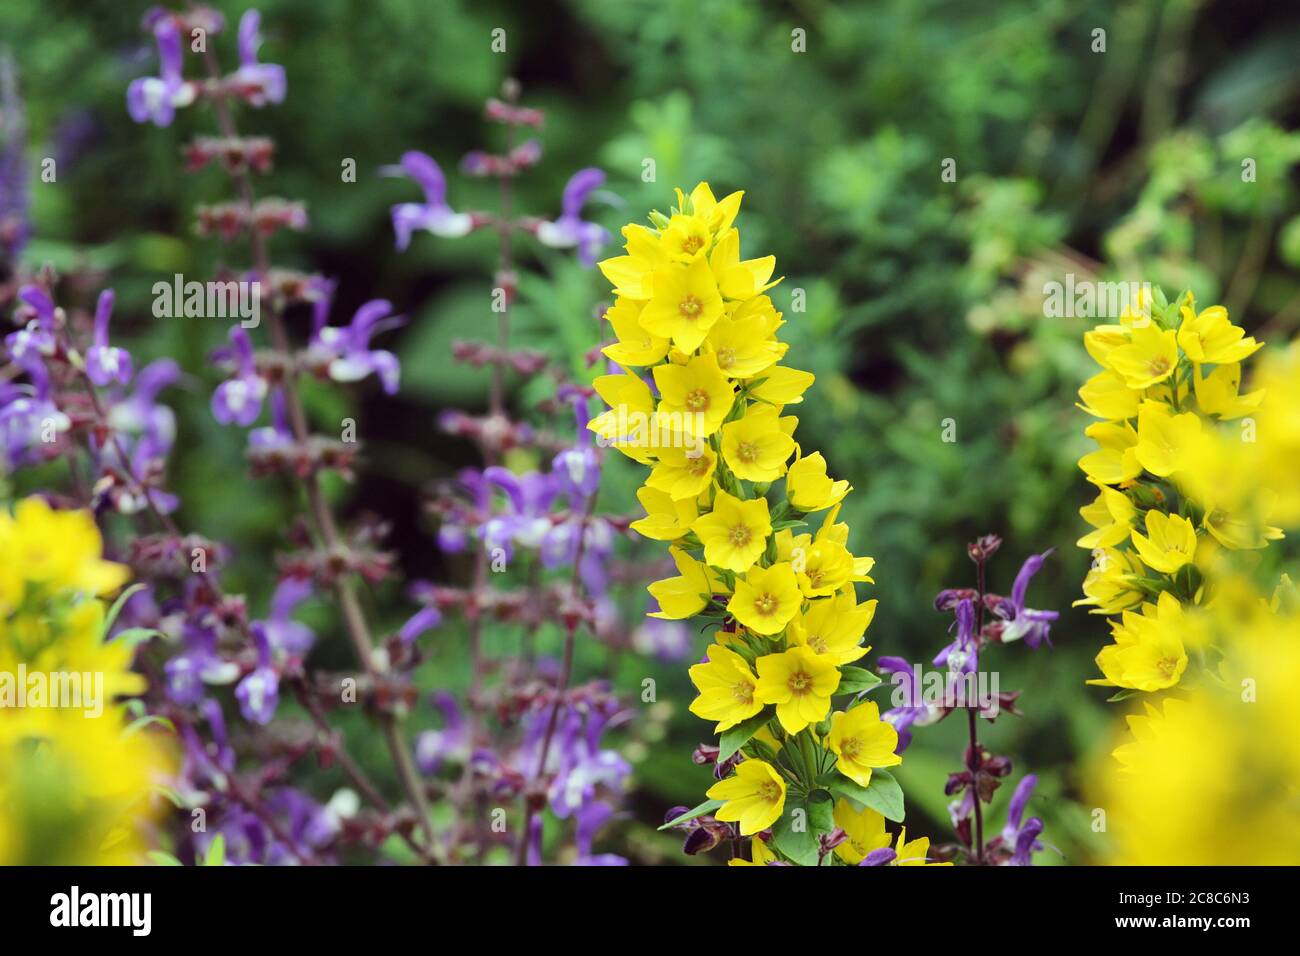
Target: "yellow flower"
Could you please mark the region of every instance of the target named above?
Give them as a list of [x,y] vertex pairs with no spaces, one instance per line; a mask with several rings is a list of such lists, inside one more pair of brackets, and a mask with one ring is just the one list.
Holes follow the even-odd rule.
[[605,356],[623,366],[647,367],[656,364],[668,354],[669,339],[649,333],[641,324],[639,318],[645,303],[620,297],[605,314],[606,319],[610,322],[618,339],[616,343],[604,347],[602,351]]
[[748,302],[732,316],[720,319],[711,329],[704,345],[717,357],[719,367],[731,378],[742,379],[755,377],[774,364],[785,354],[786,346],[771,337],[772,319],[776,315],[766,297],[761,297],[761,301],[768,303],[766,312],[753,310]]
[[635,460],[645,461],[658,443],[652,433],[655,427],[655,403],[649,386],[637,375],[625,373],[600,376],[593,381],[594,390],[610,408],[590,421],[586,427],[599,436],[604,443],[614,447]]
[[1093,480],[1099,490],[1098,497],[1090,504],[1080,509],[1079,513],[1095,530],[1077,540],[1078,546],[1090,549],[1112,547],[1128,539],[1138,511],[1128,496]]
[[833,818],[836,825],[846,833],[846,839],[835,848],[836,855],[847,864],[856,866],[872,851],[889,847],[892,836],[886,831],[884,816],[869,807],[858,811],[847,800],[841,799],[835,803]]
[[1160,477],[1167,477],[1185,468],[1188,463],[1188,456],[1195,450],[1201,429],[1200,417],[1191,412],[1176,414],[1164,403],[1146,401],[1140,406],[1138,414],[1138,439],[1134,450],[1137,460],[1144,469]]
[[768,828],[779,819],[783,811],[786,792],[785,782],[774,768],[765,761],[749,759],[739,764],[732,776],[713,785],[706,793],[709,798],[726,801],[714,814],[719,821],[739,823],[741,835],[749,836]]
[[718,430],[730,411],[734,401],[734,387],[718,367],[716,357],[710,354],[693,357],[686,365],[664,364],[653,368],[653,376],[661,396],[658,412],[661,417],[668,416],[677,424],[676,430],[687,436],[697,439],[706,438]]
[[759,657],[756,662],[759,677],[756,692],[758,699],[765,704],[775,704],[778,720],[787,733],[795,734],[809,725],[821,721],[829,711],[831,697],[839,684],[840,674],[834,662],[804,646],[797,646],[783,652]]
[[1111,349],[1108,355],[1109,366],[1122,377],[1129,388],[1144,389],[1163,381],[1173,374],[1178,362],[1178,345],[1174,331],[1158,329],[1154,324],[1132,329],[1129,343]]
[[1209,375],[1202,376],[1198,367],[1193,381],[1198,405],[1203,414],[1216,416],[1224,421],[1241,417],[1257,409],[1264,398],[1264,390],[1258,390],[1246,395],[1238,395],[1241,379],[1241,367],[1239,363],[1232,363],[1217,366]]
[[129,579],[129,569],[122,565],[102,560],[102,538],[91,514],[81,510],[54,510],[40,497],[30,497],[16,503],[12,517],[6,509],[0,509],[0,550],[5,568],[0,574],[0,614],[16,605],[22,596],[24,583],[52,592],[69,591],[90,596],[107,595],[119,589]]
[[1196,314],[1191,306],[1185,304],[1181,308],[1182,322],[1177,334],[1177,343],[1192,361],[1198,363],[1226,364],[1240,362],[1263,346],[1252,337],[1244,337],[1244,330],[1231,324],[1226,309],[1221,306],[1213,306]]
[[616,294],[635,300],[649,300],[653,294],[653,272],[668,264],[668,259],[661,247],[658,235],[646,227],[629,223],[621,232],[626,240],[625,248],[628,254],[599,262],[598,267],[613,286]]
[[1187,627],[1179,601],[1170,592],[1161,592],[1157,605],[1143,604],[1141,615],[1125,610],[1121,622],[1111,622],[1115,643],[1104,647],[1095,659],[1105,678],[1088,680],[1089,684],[1120,687],[1148,692],[1161,690],[1176,685],[1187,666],[1188,659],[1181,636]]
[[707,605],[714,590],[714,585],[706,565],[695,560],[679,549],[670,548],[670,552],[679,572],[678,577],[659,580],[648,585],[648,590],[660,606],[659,612],[652,612],[649,616],[673,620],[686,619],[698,614]]
[[787,497],[792,507],[803,512],[815,512],[839,503],[852,488],[848,480],[833,480],[828,476],[826,461],[820,452],[814,452],[808,456],[800,457],[790,466],[786,478]]
[[666,447],[658,450],[658,462],[645,482],[648,486],[664,492],[674,499],[698,497],[709,486],[717,465],[717,456],[709,446],[701,442],[698,447],[686,449]]
[[866,701],[846,712],[836,712],[832,717],[831,728],[826,738],[827,747],[839,758],[837,766],[840,772],[863,787],[869,786],[873,768],[883,768],[900,764],[903,760],[895,751],[898,744],[898,734],[893,725],[881,719],[876,702]]
[[750,569],[766,549],[766,538],[772,531],[767,501],[763,499],[741,500],[718,489],[711,512],[696,519],[691,526],[703,544],[705,560],[709,565],[743,573]]
[[707,222],[698,216],[678,213],[672,216],[661,234],[661,244],[667,257],[674,262],[689,263],[704,256],[712,246],[712,237]]
[[780,633],[799,611],[802,600],[795,574],[789,563],[778,563],[768,568],[752,567],[743,578],[736,581],[735,590],[726,609],[741,624],[757,634],[768,636]]
[[1116,348],[1127,345],[1130,341],[1132,329],[1127,325],[1108,325],[1098,325],[1084,334],[1084,344],[1087,352],[1102,368],[1110,368],[1110,355]]
[[754,377],[750,386],[750,394],[753,398],[781,407],[788,404],[796,404],[802,402],[804,392],[813,384],[815,377],[812,373],[777,365],[773,365]]
[[1085,598],[1074,601],[1073,606],[1093,606],[1092,614],[1113,614],[1141,603],[1144,592],[1133,582],[1144,575],[1144,570],[1135,556],[1110,548],[1099,548],[1093,552],[1094,560],[1083,584]]
[[1085,434],[1096,441],[1101,448],[1079,459],[1078,465],[1088,477],[1104,484],[1116,484],[1136,478],[1142,473],[1142,466],[1138,459],[1136,448],[1139,434],[1129,425],[1104,422],[1097,422],[1085,429]]
[[893,865],[902,866],[952,866],[952,863],[932,863],[928,861],[929,845],[929,837],[922,837],[909,842],[906,838],[906,827],[902,827],[898,836],[895,851],[896,857]]
[[834,593],[852,580],[854,573],[854,558],[843,545],[831,540],[819,540],[803,552],[802,559],[795,562],[801,591],[808,598],[823,597]]
[[730,228],[738,212],[743,196],[743,191],[737,191],[728,195],[721,200],[717,200],[706,182],[699,182],[689,197],[684,196],[680,189],[675,190],[678,208],[682,211],[689,211],[706,223],[709,230],[715,235]]
[[1078,392],[1083,403],[1078,406],[1090,415],[1107,420],[1122,420],[1136,416],[1142,392],[1130,388],[1122,376],[1112,371],[1104,370],[1091,378]]
[[637,490],[637,497],[647,513],[646,517],[631,523],[630,527],[645,537],[656,540],[674,540],[686,534],[698,514],[695,499],[687,498],[675,500],[662,491],[646,486]]
[[832,597],[810,602],[808,609],[799,615],[789,626],[789,639],[794,645],[806,646],[818,654],[825,655],[838,665],[849,664],[865,655],[868,649],[859,643],[873,619],[878,601],[873,599],[858,605],[852,591],[844,591]]
[[1194,558],[1197,544],[1196,528],[1188,520],[1178,515],[1167,515],[1153,509],[1146,512],[1145,523],[1148,537],[1135,530],[1132,533],[1132,540],[1143,562],[1152,569],[1165,574],[1172,574]]
[[785,470],[785,465],[796,446],[785,426],[794,422],[793,418],[781,419],[773,406],[761,405],[751,407],[743,417],[722,426],[722,450],[724,458],[733,474],[740,479],[767,483],[778,478]]
[[656,270],[654,274],[654,294],[641,313],[640,322],[646,330],[657,336],[671,339],[674,345],[686,352],[692,352],[700,346],[712,326],[723,315],[723,301],[707,261],[701,257],[688,265],[672,264]]
[[764,705],[755,698],[756,680],[747,662],[737,653],[717,643],[709,647],[707,661],[689,668],[689,675],[699,693],[688,709],[701,718],[718,721],[714,731],[720,733],[757,714]]
[[721,236],[710,258],[710,265],[723,297],[735,300],[748,300],[766,291],[781,280],[769,281],[775,266],[775,257],[771,255],[762,258],[741,261],[739,257],[740,240],[738,231],[733,228]]
[[765,866],[776,860],[775,854],[759,836],[755,836],[751,841],[751,849],[752,861],[737,857],[728,860],[728,866]]

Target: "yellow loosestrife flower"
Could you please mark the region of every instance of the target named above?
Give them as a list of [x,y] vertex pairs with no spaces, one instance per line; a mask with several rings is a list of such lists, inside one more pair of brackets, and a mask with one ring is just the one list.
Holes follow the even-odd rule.
[[786,794],[786,785],[779,773],[769,764],[760,760],[748,759],[739,764],[732,776],[716,783],[706,791],[708,797],[725,801],[715,814],[716,819],[726,822],[739,822],[741,835],[750,836],[769,827],[782,815]]
[[755,697],[756,679],[745,659],[725,646],[715,644],[709,648],[707,661],[689,668],[689,675],[700,694],[689,707],[691,712],[705,719],[718,721],[714,732],[721,733],[759,712],[763,705]]
[[766,548],[766,539],[772,530],[768,505],[766,499],[741,500],[719,489],[714,499],[712,511],[696,519],[690,527],[704,545],[705,560],[711,565],[737,572],[747,572],[763,553]]
[[841,799],[836,802],[833,812],[833,818],[836,826],[845,831],[846,839],[835,848],[836,855],[847,864],[856,866],[872,851],[889,847],[892,839],[885,827],[884,817],[878,812],[868,807],[859,811],[846,800]]
[[804,646],[797,646],[781,653],[766,655],[757,659],[758,679],[756,695],[764,704],[775,704],[777,718],[787,733],[794,734],[824,719],[829,710],[831,696],[839,685],[840,674],[834,662]]
[[787,461],[795,449],[795,441],[782,426],[784,420],[779,418],[777,410],[771,406],[759,406],[750,410],[744,417],[722,426],[722,449],[724,458],[733,475],[741,479],[760,482],[770,482],[780,477],[785,470]]
[[799,612],[803,600],[796,577],[790,563],[778,563],[768,568],[752,567],[743,579],[738,579],[727,609],[741,624],[757,634],[768,636],[779,634]]
[[898,744],[898,734],[893,725],[881,719],[877,703],[867,700],[846,712],[836,712],[832,717],[831,728],[827,736],[827,746],[839,757],[838,767],[842,773],[863,787],[869,786],[873,769],[899,765],[903,759],[894,752]]
[[1142,561],[1151,569],[1171,575],[1194,558],[1197,545],[1197,532],[1191,522],[1179,515],[1167,515],[1153,509],[1146,513],[1145,522],[1147,537],[1136,530],[1132,531],[1132,540]]

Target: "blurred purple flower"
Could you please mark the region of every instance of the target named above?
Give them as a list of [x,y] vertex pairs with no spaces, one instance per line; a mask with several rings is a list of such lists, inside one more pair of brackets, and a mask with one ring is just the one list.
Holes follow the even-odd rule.
[[377,333],[402,325],[405,320],[399,316],[392,316],[392,305],[388,300],[377,299],[365,303],[358,309],[349,325],[341,327],[322,325],[316,329],[313,346],[333,356],[329,366],[329,377],[336,382],[353,382],[361,380],[373,373],[379,377],[384,391],[390,395],[397,393],[400,379],[400,366],[395,354],[385,350],[370,350],[369,341]]
[[1059,618],[1059,612],[1038,610],[1025,606],[1025,594],[1030,580],[1041,568],[1046,558],[1051,554],[1053,548],[1041,554],[1032,555],[1024,562],[1014,582],[1009,607],[1007,602],[1001,602],[995,608],[995,614],[1008,620],[1001,634],[1001,643],[1009,643],[1023,638],[1030,648],[1035,649],[1045,640],[1050,648],[1050,624]]
[[383,167],[382,174],[409,177],[423,188],[425,195],[425,203],[405,203],[393,205],[391,213],[396,239],[396,248],[400,251],[407,250],[414,230],[426,230],[435,235],[448,238],[457,238],[468,234],[474,227],[473,217],[466,213],[455,213],[446,201],[446,179],[437,162],[423,152],[412,150],[403,154],[399,165]]
[[133,364],[130,354],[123,349],[109,345],[108,327],[114,302],[113,290],[107,289],[102,291],[98,299],[94,319],[94,344],[87,350],[85,361],[87,375],[96,386],[102,388],[114,382],[125,385],[129,382],[133,373]]
[[232,78],[246,102],[255,107],[282,102],[286,96],[287,82],[284,67],[276,64],[263,64],[258,61],[258,50],[261,44],[259,11],[250,8],[241,18],[238,29],[238,48],[241,65]]
[[569,180],[563,192],[561,216],[553,221],[539,223],[536,228],[536,234],[539,241],[548,246],[562,249],[577,248],[579,261],[586,267],[593,267],[601,249],[610,239],[609,231],[597,224],[586,221],[581,218],[582,209],[592,192],[605,183],[606,174],[599,168],[589,167],[578,171]]
[[154,17],[152,28],[159,48],[160,72],[159,77],[143,77],[132,81],[127,90],[127,105],[130,116],[137,123],[151,122],[160,127],[167,127],[173,122],[176,108],[190,105],[195,100],[195,88],[182,78],[182,45],[179,31],[172,16]]
[[243,327],[238,325],[231,328],[229,335],[231,346],[227,349],[219,350],[219,356],[230,358],[235,364],[235,376],[221,383],[214,392],[211,402],[211,408],[215,419],[222,424],[236,424],[247,427],[257,419],[268,389],[266,381],[257,373],[251,340]]

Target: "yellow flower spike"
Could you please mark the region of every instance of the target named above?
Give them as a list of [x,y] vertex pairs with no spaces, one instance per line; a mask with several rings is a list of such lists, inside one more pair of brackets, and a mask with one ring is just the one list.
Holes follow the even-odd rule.
[[714,732],[721,733],[762,711],[763,704],[755,698],[756,679],[745,659],[725,646],[714,644],[708,648],[708,661],[689,667],[689,677],[700,693],[689,706],[690,712],[704,719],[718,721]]
[[690,527],[703,543],[705,559],[710,565],[740,573],[749,570],[765,551],[768,536],[772,529],[767,501],[763,499],[741,500],[719,489],[715,498],[712,512],[696,519]]
[[1162,592],[1157,605],[1143,604],[1141,615],[1125,610],[1121,623],[1111,622],[1115,643],[1104,647],[1095,660],[1105,677],[1089,680],[1089,684],[1153,692],[1177,685],[1189,661],[1181,636],[1187,627],[1181,604],[1170,592]]
[[1088,549],[1109,548],[1128,540],[1132,528],[1137,516],[1137,509],[1128,496],[1092,479],[1088,479],[1098,486],[1099,494],[1092,503],[1079,509],[1079,513],[1095,530],[1077,540],[1077,545]]
[[654,271],[654,294],[641,312],[640,321],[643,327],[654,335],[671,339],[674,345],[686,352],[692,352],[698,348],[715,322],[723,315],[723,301],[707,261],[701,258],[687,265],[671,264]]
[[627,255],[604,260],[598,263],[598,267],[613,286],[616,294],[636,300],[650,300],[653,292],[653,276],[655,271],[667,265],[669,261],[661,247],[658,235],[646,227],[630,223],[621,231],[625,238]]
[[670,548],[670,552],[679,572],[678,577],[659,580],[648,585],[648,590],[661,607],[659,612],[651,612],[649,616],[672,620],[686,619],[694,616],[706,607],[714,588],[707,567],[679,549]]
[[1113,614],[1141,604],[1144,592],[1134,584],[1135,579],[1144,576],[1144,570],[1134,555],[1112,548],[1102,548],[1094,552],[1093,564],[1086,577],[1082,589],[1086,597],[1075,601],[1072,606],[1093,606],[1092,614]]
[[838,503],[853,489],[847,480],[833,480],[828,476],[826,460],[819,451],[804,457],[799,457],[789,468],[786,478],[787,497],[792,507],[806,513],[819,511]]
[[674,499],[695,498],[710,486],[717,464],[717,456],[711,448],[701,442],[698,448],[664,448],[658,451],[658,460],[645,484],[664,492]]
[[[102,560],[102,538],[92,515],[84,510],[54,510],[40,497],[30,497],[15,503],[12,516],[0,509],[0,551],[6,564],[11,564],[17,575],[16,579],[55,591],[70,591],[93,597],[111,594],[125,584],[131,574],[126,566]],[[16,603],[22,588],[10,597],[3,592],[14,589],[11,585],[0,585],[0,601]]]
[[1160,329],[1153,324],[1133,329],[1129,343],[1116,347],[1107,354],[1110,367],[1122,377],[1130,388],[1144,389],[1163,381],[1172,375],[1178,364],[1178,345],[1174,331]]
[[1137,455],[1138,434],[1130,425],[1105,422],[1098,422],[1085,429],[1085,434],[1099,443],[1099,449],[1081,458],[1078,464],[1088,477],[1104,484],[1116,484],[1136,478],[1142,473],[1142,466]]
[[836,855],[847,864],[856,866],[872,851],[888,847],[893,839],[887,831],[883,815],[868,807],[858,811],[844,798],[836,802],[833,813],[834,823],[846,833],[846,839],[835,848]]
[[[1176,414],[1164,403],[1146,401],[1139,407],[1137,441],[1134,451],[1138,463],[1149,472],[1160,477],[1167,477],[1184,469],[1189,464],[1189,456],[1196,450],[1201,430],[1200,418],[1192,412]],[[1102,480],[1107,480],[1101,475],[1095,475]]]
[[637,461],[648,462],[656,444],[653,434],[655,427],[655,404],[652,392],[646,382],[634,374],[625,372],[597,377],[593,383],[594,390],[610,408],[592,419],[586,427],[599,436],[602,441]]
[[867,700],[846,712],[837,712],[832,715],[831,729],[826,738],[826,744],[838,758],[837,768],[846,776],[863,787],[869,786],[873,769],[895,766],[902,762],[901,756],[894,752],[898,745],[898,732],[890,722],[881,720],[877,703]]
[[1180,568],[1194,559],[1197,545],[1196,529],[1188,520],[1178,515],[1167,515],[1154,509],[1147,511],[1145,518],[1146,537],[1136,530],[1132,530],[1132,540],[1142,561],[1153,570],[1166,574],[1173,574]]
[[[693,190],[689,199],[689,207],[691,212],[705,221],[710,229],[715,235],[729,230],[739,210],[744,193],[738,190],[728,195],[721,200],[717,200],[708,184],[702,181]],[[677,190],[679,206],[684,202],[681,191]]]
[[1226,309],[1221,306],[1212,306],[1196,314],[1190,306],[1184,304],[1181,308],[1182,321],[1177,334],[1177,343],[1193,362],[1219,364],[1237,363],[1249,357],[1263,345],[1252,337],[1244,337],[1244,330],[1230,323]]
[[637,497],[647,513],[646,517],[631,523],[630,527],[646,538],[669,541],[682,537],[690,530],[690,525],[698,517],[698,509],[694,498],[684,498],[676,501],[667,494],[651,487],[645,486],[637,490]]
[[1242,417],[1258,409],[1266,393],[1261,389],[1245,395],[1238,395],[1241,379],[1241,367],[1239,363],[1230,363],[1217,366],[1211,373],[1203,376],[1198,365],[1193,381],[1198,407],[1203,414],[1215,416],[1222,420],[1230,420]]
[[1091,378],[1077,391],[1083,403],[1077,406],[1094,417],[1109,420],[1117,420],[1128,419],[1136,416],[1141,398],[1141,393],[1129,387],[1122,376],[1112,371],[1104,370]]
[[713,814],[717,819],[726,822],[738,822],[742,836],[749,836],[768,828],[779,819],[784,808],[786,785],[779,773],[769,764],[760,760],[748,759],[738,765],[733,775],[714,784],[706,793],[709,798],[723,800],[725,804]]
[[726,609],[741,624],[757,634],[764,636],[779,634],[799,612],[803,600],[794,571],[788,563],[777,563],[768,568],[752,567],[743,578],[736,581],[735,589]]
[[832,661],[806,647],[797,646],[783,652],[757,658],[758,681],[755,694],[763,704],[775,704],[777,717],[783,729],[790,735],[824,719],[830,708],[831,697],[839,685],[841,673]]
[[760,482],[770,482],[780,477],[785,471],[787,461],[795,449],[795,442],[783,428],[776,409],[771,406],[754,406],[743,417],[722,426],[722,452],[727,465],[738,479]]
[[717,281],[720,292],[725,298],[733,300],[747,300],[764,293],[782,280],[769,281],[775,266],[775,257],[770,255],[762,258],[742,261],[739,257],[740,242],[738,230],[731,229],[720,238],[710,258],[710,267]]
[[812,373],[779,365],[774,365],[755,376],[752,380],[760,384],[751,385],[749,394],[756,399],[779,407],[802,402],[804,393],[814,383],[815,377]]
[[668,354],[669,339],[649,333],[638,320],[646,302],[620,298],[605,314],[613,329],[618,341],[603,348],[602,353],[608,358],[624,366],[644,367],[653,366]]
[[788,636],[792,644],[807,647],[818,654],[828,656],[837,666],[849,664],[865,655],[869,649],[859,644],[872,621],[878,602],[873,599],[859,605],[851,591],[845,591],[828,598],[812,601],[802,613],[789,624]]
[[719,368],[714,355],[702,355],[691,359],[685,366],[659,365],[654,368],[653,375],[661,396],[658,412],[661,417],[667,416],[679,425],[679,429],[683,434],[696,439],[707,438],[719,429],[734,404],[734,387]]

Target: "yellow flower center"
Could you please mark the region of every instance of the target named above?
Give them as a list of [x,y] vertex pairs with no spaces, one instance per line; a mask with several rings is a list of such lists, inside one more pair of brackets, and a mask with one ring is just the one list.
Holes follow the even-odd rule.
[[736,357],[736,350],[732,347],[726,347],[718,350],[716,358],[720,368],[724,369],[728,368],[734,364]]
[[695,477],[701,477],[707,473],[710,465],[708,458],[702,454],[697,457],[692,459],[688,458],[687,469],[688,473]]
[[700,389],[696,389],[686,394],[685,404],[688,409],[694,412],[701,412],[707,410],[710,403],[707,391]]
[[799,696],[805,695],[811,691],[813,681],[811,676],[801,671],[796,671],[790,674],[787,684],[792,693]]
[[776,596],[764,593],[758,596],[755,600],[754,605],[755,609],[760,615],[769,616],[773,614],[779,606],[779,601]]
[[742,681],[732,685],[732,695],[734,699],[746,705],[752,704],[754,687],[752,683]]
[[748,463],[752,463],[758,459],[758,447],[752,442],[740,442],[737,448],[737,456],[740,460]]
[[679,303],[679,313],[684,317],[688,319],[693,319],[697,318],[702,310],[702,304],[696,296],[689,295]]
[[1171,678],[1176,670],[1178,661],[1177,658],[1171,656],[1163,658],[1157,662],[1157,668],[1165,678]]
[[859,753],[861,749],[861,744],[858,738],[854,737],[850,737],[843,740],[840,747],[841,756],[851,759],[856,757]]
[[693,255],[702,248],[704,241],[703,237],[696,235],[690,235],[685,238],[682,243],[682,250],[688,254]]
[[818,654],[825,654],[828,649],[828,644],[826,638],[820,635],[812,635],[807,638],[807,645]]
[[738,547],[742,547],[748,544],[753,536],[750,529],[743,525],[736,525],[730,531],[729,536],[732,543]]
[[810,583],[813,588],[820,588],[824,572],[820,569],[808,569],[805,574],[809,579]]
[[773,781],[766,781],[758,787],[757,796],[766,802],[775,803],[781,798],[781,790],[779,785]]
[[1149,370],[1152,376],[1157,376],[1162,375],[1169,371],[1171,364],[1167,357],[1162,356],[1151,360],[1149,364]]

